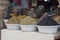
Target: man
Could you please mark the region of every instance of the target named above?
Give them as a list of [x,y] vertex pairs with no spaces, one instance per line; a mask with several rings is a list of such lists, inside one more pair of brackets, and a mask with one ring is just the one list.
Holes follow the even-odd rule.
[[38,0],[37,2],[39,7],[39,5],[44,5],[45,10],[49,10],[50,6],[56,6],[56,8],[59,4],[58,0]]
[[59,4],[58,0],[37,0],[37,4],[38,2],[37,6],[39,7],[40,6],[44,6],[43,10],[42,8],[42,13],[38,13],[38,16],[41,16],[44,12],[48,12],[49,15],[54,15],[58,12],[55,11],[57,11],[57,7]]
[[45,3],[43,4],[46,11],[50,11],[51,6],[55,9],[54,7],[57,7],[59,4],[58,0],[48,0],[43,2]]
[[55,15],[57,12],[57,7],[59,4],[58,0],[46,0],[48,1],[44,1],[44,11],[49,13],[47,14],[50,16],[51,16]]

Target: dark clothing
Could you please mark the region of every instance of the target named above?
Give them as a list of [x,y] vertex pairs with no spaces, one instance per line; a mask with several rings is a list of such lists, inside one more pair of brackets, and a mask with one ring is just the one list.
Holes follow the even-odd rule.
[[50,12],[51,7],[53,11],[54,10],[55,10],[59,4],[58,0],[52,0],[45,2],[44,0],[44,4],[43,2],[45,12]]
[[42,5],[43,5],[43,0],[37,0],[37,6]]
[[40,0],[42,1],[38,0],[37,2],[38,6],[40,5],[44,5],[45,8],[46,6],[46,10],[49,6],[50,9],[50,6],[55,6],[59,5],[59,4],[58,0],[49,0],[45,2],[44,0]]
[[51,0],[50,3],[50,5],[55,6],[59,5],[59,4],[58,0]]
[[43,6],[44,4],[44,10],[45,12],[50,11],[50,2],[44,2]]
[[13,0],[9,0],[11,4],[12,2],[13,4]]
[[59,4],[58,0],[49,0],[45,2],[44,0],[37,0],[38,5],[45,5],[43,4],[51,5],[55,5],[55,6],[59,5]]

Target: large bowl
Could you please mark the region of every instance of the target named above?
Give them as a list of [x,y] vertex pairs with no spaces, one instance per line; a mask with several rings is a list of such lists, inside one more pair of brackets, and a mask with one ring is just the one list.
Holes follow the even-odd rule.
[[31,32],[36,31],[36,29],[35,25],[20,25],[22,31],[26,31]]
[[19,24],[6,24],[7,29],[14,30],[19,30],[20,29]]
[[37,25],[38,29],[39,32],[44,33],[56,33],[58,29],[59,25],[53,26],[41,26]]

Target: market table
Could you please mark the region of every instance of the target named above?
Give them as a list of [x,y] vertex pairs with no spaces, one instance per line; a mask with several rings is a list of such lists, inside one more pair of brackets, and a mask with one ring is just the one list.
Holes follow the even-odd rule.
[[18,30],[10,30],[5,29],[1,30],[1,40],[54,40],[54,34],[46,34],[35,32],[25,32]]

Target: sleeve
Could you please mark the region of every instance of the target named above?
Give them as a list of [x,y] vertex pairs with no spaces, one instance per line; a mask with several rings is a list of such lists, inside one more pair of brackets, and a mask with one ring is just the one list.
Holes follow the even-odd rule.
[[53,5],[55,5],[55,6],[59,5],[59,4],[58,0],[53,0]]

